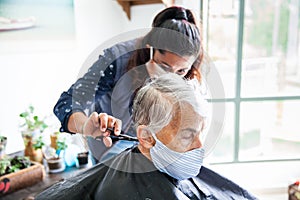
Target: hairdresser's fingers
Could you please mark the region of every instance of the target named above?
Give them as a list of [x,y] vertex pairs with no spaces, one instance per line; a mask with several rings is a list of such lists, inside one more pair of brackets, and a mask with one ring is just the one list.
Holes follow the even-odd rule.
[[[108,128],[110,128],[114,129],[114,133],[113,134],[115,135],[119,135],[121,131],[122,123],[122,121],[118,119],[111,116],[108,116]],[[106,147],[108,147],[112,146],[112,140],[109,136],[111,135],[109,134],[112,134],[110,131],[104,131],[106,132],[102,135],[104,136],[103,139],[103,143],[104,143]]]
[[100,126],[98,115],[98,113],[97,112],[93,112],[90,116],[89,118],[92,122],[94,127],[97,128]]
[[108,128],[108,121],[109,115],[105,113],[101,113],[99,114],[100,126],[100,131],[104,133],[107,128]]
[[106,147],[111,147],[112,145],[112,139],[109,137],[103,137],[103,142]]
[[122,121],[119,119],[115,118],[113,124],[112,123],[112,128],[114,128],[114,133],[115,135],[119,135],[121,133],[122,127]]

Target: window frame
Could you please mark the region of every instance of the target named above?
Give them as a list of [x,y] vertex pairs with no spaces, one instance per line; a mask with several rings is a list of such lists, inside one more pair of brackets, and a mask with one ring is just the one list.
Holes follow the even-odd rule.
[[[300,100],[300,96],[296,95],[290,96],[269,96],[241,97],[242,74],[243,46],[244,30],[245,8],[245,0],[239,0],[238,26],[237,48],[236,67],[235,97],[231,98],[211,99],[207,100],[212,103],[229,102],[234,104],[235,113],[234,128],[234,145],[233,160],[224,162],[212,162],[209,164],[222,164],[241,163],[264,162],[293,161],[300,161],[300,155],[299,158],[275,159],[269,159],[249,160],[245,161],[239,160],[240,138],[240,124],[241,104],[244,102],[272,101],[285,101]],[[208,37],[209,27],[209,0],[200,0],[200,21],[203,23],[202,26],[204,44],[208,44],[205,48],[207,52],[209,47],[208,45],[209,35]]]

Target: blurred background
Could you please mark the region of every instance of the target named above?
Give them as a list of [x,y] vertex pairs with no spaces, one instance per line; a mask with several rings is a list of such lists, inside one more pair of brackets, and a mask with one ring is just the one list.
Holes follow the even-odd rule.
[[[0,85],[1,97],[0,134],[8,137],[6,153],[12,153],[24,149],[20,128],[21,120],[19,116],[29,105],[33,105],[38,115],[46,117],[49,127],[45,132],[56,132],[60,126],[59,121],[52,115],[52,110],[62,91],[67,90],[77,78],[87,58],[101,45],[109,47],[113,38],[131,31],[139,33],[144,29],[150,27],[153,17],[161,10],[171,3],[192,9],[202,24],[205,50],[221,76],[225,92],[225,97],[209,100],[214,104],[226,103],[226,116],[222,135],[213,151],[207,158],[206,162],[215,170],[248,188],[263,199],[287,199],[287,186],[300,178],[300,131],[299,127],[300,103],[300,0],[186,0],[164,1],[145,1],[142,5],[130,5],[130,13],[124,12],[121,1],[111,0],[0,0]],[[11,19],[19,19],[19,25],[6,23]]]

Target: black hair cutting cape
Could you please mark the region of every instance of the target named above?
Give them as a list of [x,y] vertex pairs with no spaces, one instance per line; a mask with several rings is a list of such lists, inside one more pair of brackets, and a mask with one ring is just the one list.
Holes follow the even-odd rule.
[[[63,200],[69,199],[76,200],[87,200],[91,199],[110,200],[166,200],[179,199],[181,200],[190,199],[186,194],[190,187],[179,189],[176,185],[173,178],[163,173],[159,172],[149,160],[141,154],[137,147],[134,147],[125,151],[106,162],[98,164],[78,175],[55,184],[45,190],[36,196],[35,200],[44,200],[48,199]],[[189,179],[198,190],[200,195],[197,199],[218,199],[220,200],[235,199],[239,200],[244,199],[258,199],[250,193],[233,182],[203,166],[198,176]]]

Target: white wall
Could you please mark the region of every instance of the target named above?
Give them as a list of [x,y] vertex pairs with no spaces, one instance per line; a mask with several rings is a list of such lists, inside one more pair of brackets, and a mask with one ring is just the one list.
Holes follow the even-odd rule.
[[118,5],[117,1],[107,0],[88,0],[84,1],[80,0],[75,0],[74,3],[75,18],[76,24],[76,34],[78,45],[78,50],[80,59],[84,60],[92,51],[102,43],[107,40],[111,37],[118,33],[122,32],[125,24],[127,20],[124,15],[121,6]]
[[[23,143],[19,128],[21,121],[19,115],[22,112],[27,108],[29,104],[33,104],[38,114],[41,116],[51,115],[53,107],[59,96],[62,90],[66,89],[72,82],[76,78],[76,74],[78,70],[74,59],[74,51],[67,52],[44,52],[9,54],[0,54],[0,83],[1,99],[0,108],[1,112],[0,119],[0,133],[8,137],[7,153],[17,151],[23,149]],[[58,121],[54,121],[54,125],[58,127]]]
[[[148,5],[142,5],[132,6],[131,9],[131,21],[127,20],[125,24],[124,31],[129,31],[137,29],[150,28],[152,23],[152,21],[156,14],[160,11],[165,8],[164,4],[150,4]],[[125,15],[125,12],[123,12],[123,15]]]

